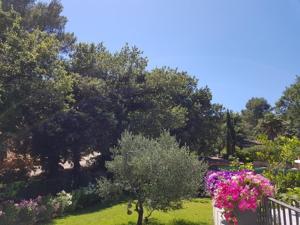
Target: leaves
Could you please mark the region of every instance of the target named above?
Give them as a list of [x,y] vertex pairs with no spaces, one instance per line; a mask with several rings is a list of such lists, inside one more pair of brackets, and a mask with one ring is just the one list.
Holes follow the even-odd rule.
[[119,142],[118,147],[112,149],[113,155],[113,160],[107,163],[107,168],[113,175],[113,183],[102,179],[97,182],[101,184],[99,189],[107,195],[110,190],[115,190],[111,186],[119,187],[132,197],[132,201],[136,200],[148,208],[158,210],[166,210],[177,206],[182,199],[192,197],[199,188],[206,169],[206,165],[198,161],[197,156],[189,152],[187,148],[179,146],[174,137],[165,132],[157,139],[148,139],[141,135],[133,135],[126,131]]

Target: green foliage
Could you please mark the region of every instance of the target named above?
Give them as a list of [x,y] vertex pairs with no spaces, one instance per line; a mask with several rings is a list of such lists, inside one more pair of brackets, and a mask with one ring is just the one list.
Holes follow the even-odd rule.
[[297,157],[298,157],[300,149],[300,141],[298,138],[294,137],[288,138],[290,137],[281,136],[277,137],[274,141],[268,139],[267,137],[262,135],[263,136],[260,136],[259,140],[263,145],[264,146],[263,151],[257,152],[257,154],[258,158],[264,161],[268,162],[270,171],[271,170],[276,169],[283,169],[287,168],[288,165],[292,164]]
[[293,206],[299,207],[300,205],[300,187],[296,187],[294,188],[288,188],[286,193],[283,193],[279,195],[279,198],[285,202],[291,205],[295,205]]
[[265,176],[271,180],[275,185],[278,193],[284,193],[290,188],[300,187],[300,172],[298,171],[276,171],[272,170],[274,171],[266,171],[264,172],[264,176]]
[[41,2],[36,3],[36,0],[2,0],[2,10],[6,12],[12,9],[22,17],[21,25],[25,30],[30,31],[37,29],[48,33],[56,36],[60,40],[61,44],[60,48],[63,53],[66,53],[70,51],[76,39],[72,33],[66,33],[64,30],[67,20],[67,18],[61,15],[63,8],[62,4],[57,0],[51,0],[49,3]]
[[39,196],[38,198],[27,200],[23,200],[17,203],[13,201],[5,201],[0,203],[0,224],[11,225],[16,225],[14,224],[23,225],[34,225],[49,222],[52,218],[55,212],[55,208],[52,204],[52,197],[43,197]]
[[255,137],[255,128],[258,124],[259,120],[263,118],[265,114],[269,112],[271,107],[267,101],[266,99],[253,97],[246,104],[246,109],[242,111],[242,117],[244,122],[243,126],[249,136]]
[[71,74],[67,72],[64,65],[59,56],[59,41],[54,37],[38,30],[34,30],[30,32],[24,30],[20,24],[20,18],[16,17],[11,25],[2,33],[3,39],[0,43],[0,82],[3,89],[0,102],[0,126],[1,138],[0,142],[5,144],[7,149],[16,149],[23,152],[30,151],[30,144],[32,136],[32,130],[41,123],[49,118],[50,115],[54,115],[59,111],[67,110],[73,99],[71,91],[73,84],[73,80]]
[[80,188],[72,191],[72,204],[69,208],[68,211],[74,212],[74,211],[86,208],[86,207],[90,207],[100,202],[101,198],[100,200],[98,193],[97,195],[97,190],[95,185],[90,184],[89,186]]
[[278,136],[284,134],[286,129],[285,124],[282,118],[279,116],[272,113],[266,113],[262,119],[260,119],[258,123],[256,128],[257,132],[263,134],[267,135],[268,139],[273,140]]
[[227,157],[231,155],[231,156],[235,154],[236,142],[236,135],[233,122],[231,118],[230,113],[231,112],[227,111],[226,116],[226,145]]
[[236,149],[236,157],[239,158],[240,161],[245,162],[250,162],[257,161],[258,159],[257,153],[262,152],[263,152],[265,147],[262,145],[256,145],[251,147],[240,149]]
[[[175,139],[165,132],[157,139],[149,139],[139,135],[134,136],[126,131],[122,136],[118,146],[112,150],[114,156],[113,161],[107,163],[108,171],[113,174],[113,184],[103,179],[98,182],[98,186],[100,186],[100,196],[106,197],[109,189],[114,185],[116,190],[124,191],[131,196],[131,202],[135,205],[134,207],[139,216],[137,224],[141,225],[143,220],[144,206],[150,210],[166,210],[178,207],[183,199],[193,197],[198,190],[206,170],[206,165],[198,161],[196,155],[190,153],[186,147],[179,147]],[[107,186],[109,188],[102,188]]]
[[25,188],[26,184],[24,181],[17,181],[7,184],[0,184],[0,202],[5,200],[9,200],[16,199],[18,194],[21,189]]
[[281,114],[287,123],[288,127],[288,131],[293,135],[297,135],[297,137],[300,137],[300,116],[299,118],[300,110],[300,90],[300,78],[298,75],[294,84],[293,84],[285,90],[282,96],[276,104],[277,111]]
[[230,162],[230,167],[234,168],[232,169],[235,170],[239,170],[237,171],[244,170],[252,170],[252,171],[254,170],[253,163],[249,162],[245,163],[241,163],[237,157],[235,160],[234,158],[234,160]]
[[144,100],[151,107],[141,109],[134,111],[129,114],[130,122],[130,126],[133,131],[137,133],[142,133],[148,136],[157,137],[163,129],[172,130],[180,128],[185,126],[187,118],[187,109],[176,100],[177,97],[190,95],[189,89],[193,79],[189,77],[184,73],[177,72],[176,70],[166,69],[155,69],[144,78],[146,78],[145,85],[145,90],[147,94],[144,96]]
[[61,216],[70,206],[71,208],[72,202],[72,198],[73,198],[71,193],[68,193],[63,190],[63,191],[60,192],[56,194],[56,195],[51,201],[51,203],[53,206],[54,207],[56,216]]
[[[104,162],[111,158],[109,148],[115,146],[123,131],[127,129],[136,134],[141,133],[148,137],[158,137],[162,130],[169,130],[171,134],[175,136],[182,146],[186,145],[199,154],[209,154],[222,143],[220,136],[223,116],[222,107],[211,103],[212,96],[209,88],[198,88],[196,79],[185,72],[165,67],[155,69],[151,71],[146,70],[148,60],[138,48],[126,45],[119,51],[111,53],[101,44],[74,43],[74,35],[64,32],[66,18],[61,16],[62,6],[59,1],[54,0],[47,3],[28,0],[17,1],[13,0],[3,0],[0,12],[0,52],[0,159],[4,159],[8,150],[13,150],[20,154],[26,153],[34,162],[39,164],[49,177],[55,177],[59,172],[59,163],[70,159],[74,164],[74,174],[79,174],[81,156],[92,151],[101,152],[99,167],[104,166]],[[74,186],[78,185],[77,176],[74,175]]]

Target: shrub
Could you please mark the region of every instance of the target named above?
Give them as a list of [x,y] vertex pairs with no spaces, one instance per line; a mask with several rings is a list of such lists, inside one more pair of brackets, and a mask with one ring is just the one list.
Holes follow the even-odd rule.
[[69,210],[73,211],[96,204],[97,203],[101,200],[98,194],[97,195],[97,190],[95,186],[96,185],[91,184],[86,187],[85,187],[72,191],[72,204],[69,209]]
[[291,188],[300,187],[300,171],[278,171],[275,170],[271,171],[267,171],[263,173],[264,175],[265,176],[271,180],[271,181],[275,186],[278,193],[283,193],[287,192],[288,188]]
[[275,139],[273,140],[269,140],[266,136],[262,136],[258,139],[264,146],[265,147],[263,151],[257,153],[258,158],[261,160],[268,162],[268,169],[270,170],[285,169],[289,167],[294,161],[298,156],[300,153],[300,141],[299,139],[295,137],[291,137],[279,136]]
[[0,202],[3,201],[7,200],[11,200],[16,199],[18,194],[20,191],[21,190],[25,188],[26,184],[24,181],[16,181],[18,182],[14,182],[6,184],[1,184],[0,187]]
[[257,161],[258,159],[257,153],[263,151],[264,147],[265,146],[259,145],[258,145],[250,147],[241,149],[236,149],[236,157],[238,157],[240,161],[245,162],[250,162]]
[[283,193],[278,196],[280,199],[289,204],[293,205],[297,207],[300,207],[300,187],[296,187],[294,188],[288,188],[286,193]]
[[12,201],[5,201],[0,204],[0,224],[11,225],[33,225],[39,222],[45,222],[49,221],[52,217],[54,211],[52,205],[51,206],[52,201],[50,197],[44,197],[44,199],[40,196],[35,199],[25,200],[19,201],[21,202],[16,203]]
[[72,194],[68,193],[63,190],[63,191],[60,192],[56,194],[56,197],[52,199],[52,206],[54,207],[54,211],[55,215],[53,216],[59,216],[63,215],[63,214],[72,204]]
[[5,201],[0,204],[0,224],[11,225],[19,224],[18,223],[18,211],[16,207],[15,206],[13,201]]

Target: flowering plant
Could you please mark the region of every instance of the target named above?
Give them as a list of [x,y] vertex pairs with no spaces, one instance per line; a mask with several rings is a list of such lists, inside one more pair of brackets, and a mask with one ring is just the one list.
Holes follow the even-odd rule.
[[214,193],[215,193],[217,189],[220,184],[221,183],[228,180],[234,175],[238,174],[240,172],[226,171],[209,171],[206,176],[205,181],[206,190],[207,190],[212,197],[214,197]]
[[22,200],[19,202],[15,202],[11,200],[2,202],[0,204],[0,224],[12,225],[15,224],[26,224],[28,225],[35,224],[41,221],[49,221],[52,217],[52,206],[51,206],[48,198],[39,196],[36,199]]
[[274,188],[268,179],[258,174],[254,174],[254,172],[248,171],[230,172],[223,171],[219,172],[213,172],[209,173],[206,179],[206,186],[213,198],[215,203],[215,206],[219,208],[224,210],[224,214],[226,221],[232,224],[237,225],[238,221],[235,212],[236,210],[245,211],[249,210],[256,211],[257,208],[261,200],[265,197],[273,196],[274,192]]
[[60,192],[56,194],[56,196],[52,201],[52,205],[53,205],[56,216],[61,215],[63,214],[66,209],[72,205],[72,194],[70,193],[68,193],[63,190],[63,191]]

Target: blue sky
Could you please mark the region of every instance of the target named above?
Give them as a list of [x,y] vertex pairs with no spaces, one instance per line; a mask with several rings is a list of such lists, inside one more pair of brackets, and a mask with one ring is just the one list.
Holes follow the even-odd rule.
[[247,100],[253,96],[264,97],[272,104],[280,97],[285,88],[295,80],[295,76],[300,73],[300,0],[83,0],[62,0],[64,7],[64,15],[68,17],[67,31],[73,31],[80,41],[89,42],[103,42],[112,51],[118,50],[127,42],[131,45],[135,45],[144,51],[144,55],[149,58],[149,69],[162,66],[176,67],[198,78],[200,86],[208,85],[213,94],[213,101],[220,103],[232,110],[239,111],[244,107]]

